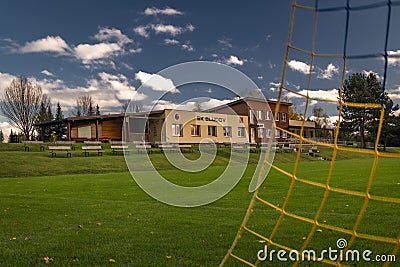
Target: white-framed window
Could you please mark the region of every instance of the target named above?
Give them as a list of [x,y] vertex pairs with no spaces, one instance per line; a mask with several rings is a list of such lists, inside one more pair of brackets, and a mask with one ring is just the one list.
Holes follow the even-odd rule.
[[250,123],[254,123],[255,119],[254,121],[255,117],[254,110],[250,110]]
[[182,132],[183,126],[182,124],[172,124],[172,136],[177,137],[182,137],[183,135],[183,130]]
[[286,139],[287,137],[287,132],[283,131],[282,132],[282,138]]
[[266,132],[266,138],[270,138],[271,136],[271,129],[267,129]]
[[217,126],[210,126],[212,125],[208,126],[208,135],[211,136],[216,137],[217,135]]
[[264,127],[259,127],[258,130],[258,137],[260,138],[264,138]]
[[224,125],[223,130],[224,137],[231,137],[232,135],[232,131],[231,126],[225,126]]
[[199,136],[201,135],[200,130],[200,125],[196,125],[192,124],[191,127],[191,135],[194,136]]
[[262,110],[258,110],[256,111],[257,117],[258,120],[262,120],[263,118],[263,114]]
[[246,127],[238,127],[238,137],[245,137],[246,136],[245,131],[246,133],[245,128]]
[[285,122],[287,121],[287,113],[281,113],[282,115],[282,121]]
[[275,120],[278,121],[280,120],[280,114],[279,111],[276,115],[276,116]]
[[266,110],[265,112],[266,116],[266,120],[271,120],[271,115],[270,111]]
[[280,138],[280,130],[277,130],[276,128],[275,133],[275,138]]

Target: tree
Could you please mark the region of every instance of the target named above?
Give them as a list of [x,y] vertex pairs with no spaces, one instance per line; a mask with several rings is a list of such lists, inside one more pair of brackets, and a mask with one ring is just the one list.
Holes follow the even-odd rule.
[[132,102],[127,101],[122,105],[121,109],[121,113],[138,113],[143,111],[143,106],[141,102],[135,101],[130,101]]
[[98,103],[96,106],[96,111],[95,115],[98,116],[100,116],[100,111]]
[[290,120],[303,120],[303,116],[298,112],[297,113],[297,108],[295,104],[291,101],[289,99],[286,95],[284,98],[284,99],[285,102],[293,104],[292,105],[288,107],[288,116]]
[[3,114],[9,121],[13,125],[19,129],[25,137],[26,140],[29,140],[33,134],[35,129],[34,126],[41,107],[41,103],[47,98],[42,92],[40,85],[34,84],[24,77],[20,77],[13,80],[10,85],[5,89],[4,94],[1,100],[1,110]]
[[[375,74],[371,73],[368,76],[361,73],[356,73],[351,75],[347,80],[346,78],[342,91],[342,100],[344,103],[342,110],[342,114],[343,122],[340,123],[341,130],[349,135],[359,134],[361,142],[363,148],[366,148],[366,136],[369,134],[376,138],[380,115],[380,109],[365,107],[353,107],[345,104],[348,103],[366,103],[377,104],[381,103],[382,95],[382,87]],[[392,102],[386,93],[383,94],[384,106],[391,106]],[[385,117],[389,116],[390,109],[385,113]]]
[[[53,117],[51,109],[51,99],[44,95],[43,99],[40,105],[40,109],[35,122],[37,124],[45,122],[52,121]],[[49,140],[51,136],[53,130],[49,127],[43,128],[43,133],[41,127],[35,127],[39,137],[44,137],[44,140],[41,141]]]
[[92,97],[88,95],[82,95],[84,96],[79,96],[76,100],[75,110],[74,115],[77,117],[85,117],[90,116],[94,114],[93,109],[94,102],[93,101]]
[[58,101],[57,105],[55,119],[58,123],[55,127],[54,129],[56,136],[58,140],[61,140],[64,134],[65,135],[67,132],[67,130],[64,124],[63,119],[64,118],[63,115],[60,103]]
[[4,131],[0,130],[0,143],[4,142],[4,138],[5,140],[4,136],[3,132]]
[[200,102],[196,101],[195,103],[194,101],[194,106],[193,111],[198,112],[202,111],[202,107]]

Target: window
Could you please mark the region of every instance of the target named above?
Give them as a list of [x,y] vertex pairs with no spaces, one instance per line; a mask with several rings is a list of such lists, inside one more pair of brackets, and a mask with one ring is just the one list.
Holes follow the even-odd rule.
[[263,118],[262,114],[262,110],[258,110],[256,111],[257,115],[257,119],[259,120],[262,120]]
[[264,128],[263,127],[261,128],[262,127],[258,128],[258,138],[264,138]]
[[287,133],[283,131],[282,132],[282,138],[287,138]]
[[271,116],[270,111],[266,110],[265,112],[266,116],[266,120],[271,120]]
[[183,125],[181,124],[172,124],[172,136],[176,137],[183,136],[183,132],[182,131]]
[[254,110],[250,110],[250,123],[254,123],[254,116],[255,118]]
[[208,134],[209,136],[213,136],[216,137],[217,135],[217,127],[215,126],[208,126]]
[[276,117],[276,121],[279,121],[280,113],[278,112]]
[[238,127],[238,137],[245,137],[246,136],[245,133],[245,127]]
[[271,129],[267,129],[266,132],[266,138],[270,138],[271,136]]
[[275,138],[280,138],[280,130],[277,130],[276,128],[275,133]]
[[287,113],[282,113],[282,121],[286,122],[287,118]]
[[231,127],[229,126],[224,126],[223,129],[224,137],[231,137],[232,135]]
[[201,132],[200,134],[200,125],[191,125],[191,135],[194,136],[200,136]]

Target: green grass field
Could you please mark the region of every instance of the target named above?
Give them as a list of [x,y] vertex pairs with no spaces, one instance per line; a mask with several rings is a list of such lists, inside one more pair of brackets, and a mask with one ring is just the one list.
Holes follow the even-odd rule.
[[[113,156],[110,151],[102,156],[83,157],[78,150],[71,158],[50,158],[47,152],[24,152],[22,145],[2,144],[0,150],[0,245],[0,266],[46,266],[45,256],[51,258],[47,264],[57,266],[217,266],[230,246],[242,221],[252,195],[247,190],[259,154],[252,153],[245,175],[236,187],[223,198],[211,204],[196,208],[178,208],[163,204],[146,195],[136,184],[127,170],[123,156]],[[332,177],[332,186],[353,190],[364,191],[373,160],[372,156],[346,153],[339,153]],[[400,205],[370,201],[358,232],[392,238],[399,238]],[[163,154],[152,153],[151,158],[158,170],[167,178],[176,183],[188,186],[194,186],[212,181],[223,170],[228,160],[228,153],[222,149],[211,167],[200,173],[187,174],[177,170],[166,161]],[[330,225],[352,229],[364,199],[332,192],[321,214],[321,220]],[[399,160],[381,158],[370,193],[377,195],[400,198]],[[297,183],[288,202],[287,211],[313,219],[325,190],[308,185]],[[273,241],[299,249],[312,225],[285,217]],[[291,180],[277,171],[271,170],[259,194],[279,207],[284,202]],[[298,168],[298,177],[324,183],[331,162],[302,155]],[[276,211],[258,202],[255,207],[248,226],[265,236],[269,236],[279,215]],[[256,260],[256,254],[263,246],[255,236],[245,233],[234,253],[252,261]],[[349,240],[349,236],[323,229],[314,235],[310,244],[311,248],[320,249],[335,245],[336,240],[341,237]],[[391,244],[361,240],[357,240],[354,248],[367,248],[378,254],[389,254],[395,246]],[[287,171],[291,171],[296,157],[296,153],[276,153],[275,164]],[[230,259],[227,266],[243,266],[238,262]],[[325,157],[330,158],[331,150],[320,150]],[[273,262],[272,266],[287,266],[288,263]],[[322,266],[319,264],[303,263],[299,266]],[[198,153],[185,155],[190,158],[196,158]],[[369,264],[363,263],[356,266],[364,266]],[[268,261],[260,265],[268,265]]]

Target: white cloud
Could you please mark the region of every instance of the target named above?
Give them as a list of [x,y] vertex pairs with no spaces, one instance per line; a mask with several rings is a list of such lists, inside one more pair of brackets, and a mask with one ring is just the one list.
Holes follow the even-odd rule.
[[[161,100],[155,100],[151,103],[155,106],[153,106],[153,110],[170,109],[183,110],[192,111],[198,101],[190,101],[182,103],[177,104],[167,100],[159,99]],[[226,99],[222,100],[214,99],[208,99],[205,101],[200,101],[201,108],[202,110],[206,110],[215,107],[227,104],[227,103],[232,102],[232,99]],[[147,107],[148,110],[152,107]]]
[[369,74],[374,74],[378,80],[382,80],[382,77],[377,73],[371,70],[367,71],[368,70],[363,70],[362,73],[367,76],[371,75]]
[[139,35],[146,38],[149,38],[150,36],[149,31],[148,33],[149,26],[139,26],[134,28],[134,32]]
[[163,9],[155,8],[157,7],[154,7],[150,8],[146,8],[144,12],[145,15],[152,15],[156,16],[160,14],[163,15],[183,15],[184,13],[178,10],[173,8],[167,7]]
[[331,63],[330,63],[325,70],[321,70],[322,72],[316,77],[323,79],[329,79],[329,80],[333,79],[333,77],[334,75],[339,73],[339,68]]
[[[338,90],[336,89],[332,89],[330,90],[310,90],[309,89],[308,94],[310,98],[314,98],[318,100],[337,101],[338,101],[338,95],[339,97]],[[291,92],[290,91],[287,95],[288,98],[304,98],[304,97]],[[304,90],[304,89],[298,92],[299,93],[303,95],[307,95],[307,90]]]
[[127,77],[122,74],[114,75],[108,73],[102,72],[97,75],[100,77],[100,85],[102,85],[102,87],[107,87],[116,93],[117,98],[121,100],[131,100],[134,96],[136,100],[142,100],[146,98],[147,97],[143,94],[137,93],[135,87],[131,86],[128,81]]
[[6,73],[1,73],[0,71],[0,96],[2,96],[4,91],[6,87],[10,86],[10,85],[12,81],[13,80],[17,78],[16,76]]
[[174,93],[180,93],[180,92],[175,86],[172,80],[167,78],[165,78],[157,74],[152,74],[141,71],[140,71],[135,74],[135,79],[138,80],[144,85],[151,88],[155,91],[162,91]]
[[270,87],[270,89],[273,93],[274,92],[278,90],[280,86],[280,82],[271,82],[269,83]]
[[[13,129],[15,131],[16,129],[12,127],[12,125],[8,122],[4,122],[6,121],[2,122],[0,121],[0,126],[0,130],[2,130],[4,137],[4,142],[7,142],[10,134],[11,129]],[[3,118],[5,119],[7,118],[1,117],[3,116],[0,116],[0,120]]]
[[94,60],[105,58],[114,55],[118,52],[122,50],[121,46],[115,43],[100,43],[96,44],[80,44],[74,48],[75,56],[79,59],[85,64],[87,64]]
[[244,60],[240,60],[237,56],[231,55],[227,60],[226,58],[225,63],[229,65],[238,65],[242,66],[244,64]]
[[218,43],[219,43],[224,46],[229,47],[227,48],[231,48],[234,46],[231,43],[232,39],[224,37],[220,39],[219,38]]
[[176,36],[181,34],[185,32],[192,32],[196,29],[195,28],[192,24],[189,24],[184,27],[177,26],[170,24],[164,24],[161,23],[157,24],[149,24],[145,26],[141,25],[134,28],[134,32],[139,35],[143,37],[148,38],[150,37],[150,30],[154,31],[155,34],[169,34],[173,36]]
[[70,49],[68,45],[61,37],[57,36],[48,36],[45,38],[25,43],[25,45],[19,48],[19,52],[23,53],[42,52],[52,52],[60,54],[68,54],[68,53]]
[[388,51],[388,55],[393,57],[388,57],[388,64],[390,65],[397,66],[395,65],[400,65],[400,50],[394,50],[392,51]]
[[121,30],[114,28],[100,28],[98,33],[94,36],[95,39],[99,41],[108,41],[113,40],[122,45],[126,44],[131,43],[134,41],[131,39],[126,35],[121,32]]
[[47,76],[54,76],[54,74],[49,71],[45,69],[41,71],[41,73]]
[[150,25],[156,34],[164,33],[173,35],[174,36],[184,33],[182,32],[190,31],[190,32],[194,31],[194,26],[190,24],[185,27],[176,26],[169,24],[168,25],[159,23],[161,24],[152,24]]
[[186,41],[185,43],[181,44],[180,41],[179,41],[175,39],[170,39],[166,38],[168,39],[164,39],[164,44],[169,45],[173,45],[180,46],[181,49],[191,52],[194,51],[194,47],[190,44],[190,41]]
[[166,38],[168,39],[164,39],[164,43],[167,45],[177,45],[181,43],[177,40],[175,39],[170,39]]
[[393,100],[400,100],[400,85],[397,85],[397,88],[391,89],[388,90],[388,96]]
[[190,44],[190,41],[188,41],[183,44],[181,46],[182,49],[190,52],[194,51],[194,47]]
[[304,74],[309,74],[310,69],[310,65],[307,64],[303,62],[295,60],[290,60],[288,63],[288,65],[292,70],[300,72]]

